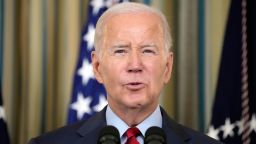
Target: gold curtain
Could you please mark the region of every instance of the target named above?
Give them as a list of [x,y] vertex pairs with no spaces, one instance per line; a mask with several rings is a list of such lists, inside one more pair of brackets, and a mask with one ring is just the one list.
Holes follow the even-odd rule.
[[72,1],[68,0],[58,0],[54,1],[50,0],[6,0],[4,3],[4,27],[4,53],[3,84],[3,92],[5,103],[8,127],[12,143],[19,144],[27,143],[28,139],[35,136],[66,124],[67,114],[67,109],[69,102],[71,93],[74,67],[76,63],[80,40],[80,36],[86,13],[88,2],[87,0]]
[[225,35],[226,21],[227,21],[230,4],[230,0],[209,0],[211,1],[206,1],[205,6],[206,11],[205,16],[205,34],[206,38],[205,39],[205,72],[205,85],[206,83],[205,90],[205,125],[206,129],[209,126],[211,117],[213,103],[215,95],[216,89],[216,84],[218,77],[219,69],[220,57],[223,45],[224,33]]

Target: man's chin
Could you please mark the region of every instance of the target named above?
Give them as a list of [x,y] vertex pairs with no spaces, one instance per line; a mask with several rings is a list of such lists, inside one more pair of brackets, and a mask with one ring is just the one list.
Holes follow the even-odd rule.
[[140,109],[146,106],[145,105],[143,102],[133,102],[131,103],[130,103],[126,105],[128,107],[126,108],[133,109]]

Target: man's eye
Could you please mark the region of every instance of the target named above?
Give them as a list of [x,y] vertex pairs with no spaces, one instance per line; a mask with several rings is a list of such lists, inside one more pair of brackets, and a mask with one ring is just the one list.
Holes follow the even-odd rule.
[[127,54],[128,53],[127,49],[123,49],[121,48],[119,49],[114,49],[112,53],[114,56],[123,56]]
[[117,54],[122,54],[126,53],[126,50],[122,49],[117,49],[119,50],[115,50],[114,53]]
[[143,52],[145,54],[155,54],[157,53],[153,50],[149,49],[144,49]]

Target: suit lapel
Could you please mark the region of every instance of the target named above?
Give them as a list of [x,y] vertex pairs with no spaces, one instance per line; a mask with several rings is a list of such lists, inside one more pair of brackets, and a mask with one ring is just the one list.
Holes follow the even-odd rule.
[[163,128],[166,133],[167,140],[167,144],[171,144],[175,143],[180,144],[185,144],[191,140],[191,138],[189,134],[185,131],[184,130],[181,125],[178,124],[170,118],[169,117],[166,113],[163,108],[161,108],[161,112],[163,117]]
[[85,122],[77,131],[77,132],[81,137],[76,144],[94,143],[96,144],[97,142],[98,136],[101,129],[105,126],[106,126],[106,117],[105,119],[106,106],[103,110],[96,114]]

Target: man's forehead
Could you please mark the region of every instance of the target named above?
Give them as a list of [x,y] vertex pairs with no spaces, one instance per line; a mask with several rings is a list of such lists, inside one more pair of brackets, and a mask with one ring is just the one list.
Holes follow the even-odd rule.
[[[161,21],[161,18],[157,15],[153,13],[147,12],[136,12],[138,13],[132,12],[127,12],[123,13],[114,13],[108,16],[105,20],[105,24],[110,23],[108,22],[118,21],[122,19],[122,20],[127,21],[131,21],[135,19],[139,19],[137,18],[144,20],[149,20],[159,22]],[[128,16],[128,20],[127,18]]]
[[142,29],[149,29],[154,27],[154,30],[156,27],[161,28],[157,30],[159,30],[163,27],[161,21],[159,17],[150,13],[137,13],[139,14],[131,13],[123,13],[115,15],[114,15],[107,20],[104,26],[105,31],[112,32],[109,30],[114,30],[112,29],[118,30],[118,28],[121,28],[121,30],[125,30],[130,28],[133,27],[139,27]]

